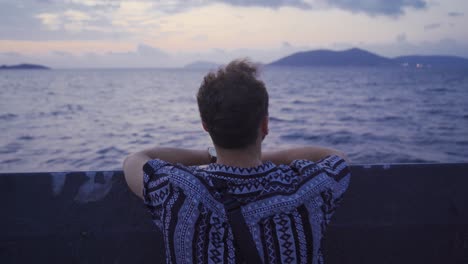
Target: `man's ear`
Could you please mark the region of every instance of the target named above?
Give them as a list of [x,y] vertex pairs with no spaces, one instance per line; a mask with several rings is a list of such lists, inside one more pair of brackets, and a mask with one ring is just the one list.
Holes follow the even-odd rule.
[[207,132],[208,132],[207,124],[203,121],[202,120],[202,125],[204,130]]

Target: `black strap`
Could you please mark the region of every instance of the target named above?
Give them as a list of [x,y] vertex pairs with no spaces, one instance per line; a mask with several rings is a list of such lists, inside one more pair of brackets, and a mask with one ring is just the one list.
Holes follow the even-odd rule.
[[235,244],[237,249],[238,248],[245,263],[250,264],[256,264],[263,263],[259,255],[255,244],[251,235],[248,227],[242,214],[240,202],[233,197],[227,190],[227,183],[223,180],[217,179],[213,179],[214,186],[217,191],[221,193],[222,196],[220,200],[224,205],[228,221],[232,229]]

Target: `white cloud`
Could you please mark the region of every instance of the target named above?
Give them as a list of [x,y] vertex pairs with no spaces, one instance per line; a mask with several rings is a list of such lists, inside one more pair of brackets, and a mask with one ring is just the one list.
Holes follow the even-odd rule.
[[90,14],[77,10],[69,9],[62,12],[52,13],[42,13],[36,16],[41,22],[45,28],[52,31],[63,30],[71,32],[80,32],[85,30],[96,31],[94,30],[102,31],[102,27],[94,26],[89,23],[97,18],[96,14]]
[[91,16],[86,13],[80,11],[74,10],[68,10],[63,13],[63,14],[68,20],[75,21],[79,21],[79,22],[83,21],[92,20]]
[[68,10],[63,13],[64,21],[65,19],[64,25],[64,29],[73,32],[80,32],[84,30],[85,28],[88,30],[90,29],[86,27],[87,23],[87,21],[88,21],[92,20],[91,16],[83,12],[78,11],[74,10]]
[[42,14],[38,14],[36,17],[41,20],[42,24],[49,30],[56,30],[60,29],[61,25],[61,18],[59,14],[47,13],[40,13]]
[[111,15],[111,24],[114,26],[119,27],[123,30],[128,32],[135,33],[147,34],[150,27],[158,27],[158,12],[153,12],[153,3],[149,2],[122,2],[117,10],[114,11]]
[[113,5],[118,4],[119,1],[111,0],[66,0],[65,2],[73,4],[75,4],[93,7],[100,6],[109,5]]

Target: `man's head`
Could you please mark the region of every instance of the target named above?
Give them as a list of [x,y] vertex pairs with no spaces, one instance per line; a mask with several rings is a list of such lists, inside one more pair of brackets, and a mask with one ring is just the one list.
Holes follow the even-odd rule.
[[230,63],[216,72],[211,72],[205,76],[197,95],[197,99],[201,117],[204,127],[209,133],[215,145],[228,149],[239,149],[247,147],[255,143],[259,135],[260,127],[268,115],[268,95],[264,83],[257,79],[257,67],[247,60],[235,60]]

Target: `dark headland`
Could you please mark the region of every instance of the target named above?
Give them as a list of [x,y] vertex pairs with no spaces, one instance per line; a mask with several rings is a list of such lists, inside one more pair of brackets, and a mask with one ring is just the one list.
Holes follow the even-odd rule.
[[342,51],[320,50],[315,50],[295,53],[291,55],[287,56],[268,64],[270,66],[286,66],[299,67],[322,66],[393,66],[416,67],[468,67],[468,59],[454,56],[419,56],[415,55],[409,56],[404,56],[393,58],[388,58],[357,48]]
[[0,70],[48,70],[51,69],[47,67],[42,65],[30,64],[19,64],[17,65],[2,65],[0,66]]

